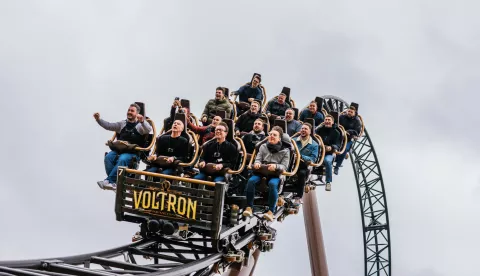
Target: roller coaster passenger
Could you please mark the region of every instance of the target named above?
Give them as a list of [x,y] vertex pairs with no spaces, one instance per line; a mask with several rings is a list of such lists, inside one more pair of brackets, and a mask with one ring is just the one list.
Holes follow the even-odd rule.
[[[228,126],[223,121],[215,127],[215,140],[209,142],[204,145],[203,151],[200,157],[198,166],[200,169],[200,173],[194,176],[194,179],[206,180],[208,176],[212,176],[214,182],[225,182],[225,176],[224,171],[227,167],[232,169],[236,162],[238,153],[237,147],[225,139],[228,133]],[[214,167],[215,173],[211,174],[203,170],[207,164],[216,164]]]
[[308,171],[308,162],[312,162],[315,163],[318,157],[319,146],[317,142],[311,138],[312,129],[312,125],[308,123],[304,123],[301,128],[299,136],[294,138],[301,155],[301,161],[299,167],[297,171],[297,181],[296,185],[297,189],[297,194],[295,200],[295,204],[299,205],[303,196],[304,191],[305,183],[307,179]]
[[[95,113],[94,117],[98,124],[106,130],[115,131],[117,134],[117,140],[125,141],[131,144],[141,145],[144,138],[141,136],[148,134],[152,129],[152,127],[140,113],[140,106],[134,103],[129,106],[127,113],[127,119],[122,121],[111,123],[101,119],[99,113]],[[134,156],[138,156],[137,152],[127,152],[121,153],[112,150],[105,156],[104,161],[107,178],[102,181],[98,181],[97,184],[103,189],[107,188],[114,189],[116,188],[117,171],[118,166],[128,166]]]
[[199,134],[201,138],[198,145],[202,145],[207,141],[215,137],[215,130],[216,126],[220,124],[222,122],[222,118],[219,116],[215,116],[209,125],[205,126],[196,126],[192,123],[188,121],[188,128],[192,130],[194,133]]
[[292,108],[288,108],[285,113],[285,119],[287,123],[287,131],[288,135],[293,136],[295,133],[300,132],[302,125],[300,122],[294,119],[295,113],[295,112]]
[[192,122],[192,119],[189,115],[188,117],[189,111],[190,110],[186,107],[182,107],[181,104],[180,100],[177,99],[179,98],[176,98],[173,103],[171,107],[170,114],[170,116],[165,119],[164,122],[164,129],[167,130],[171,129],[174,121],[175,115],[177,113],[183,113],[187,114],[187,117],[189,122]]
[[346,155],[349,151],[353,142],[353,140],[357,139],[361,132],[362,124],[360,120],[357,115],[357,112],[355,106],[350,106],[347,110],[346,114],[340,115],[339,120],[339,124],[344,127],[347,134],[347,144],[344,152],[340,155],[336,157],[336,165],[334,169],[334,173],[338,176],[338,171],[341,166]]
[[156,145],[156,149],[155,153],[147,158],[148,161],[152,162],[156,161],[159,156],[168,157],[161,165],[153,163],[151,167],[146,171],[155,173],[159,172],[163,174],[169,175],[173,175],[175,172],[175,163],[186,162],[188,154],[188,147],[189,141],[185,137],[181,136],[182,132],[184,129],[184,123],[180,120],[174,120],[171,130],[171,134],[166,134],[161,136],[157,138]]
[[260,106],[261,106],[260,102],[256,101],[252,101],[250,106],[250,110],[246,112],[239,116],[235,125],[235,132],[237,136],[241,136],[242,132],[244,134],[249,132],[252,131],[254,124],[255,120],[257,120],[260,116],[261,115],[260,110]]
[[323,126],[319,126],[316,130],[316,134],[320,136],[325,146],[325,155],[323,163],[325,168],[326,182],[325,191],[331,191],[332,173],[333,161],[335,157],[335,152],[338,151],[341,143],[341,135],[339,131],[334,127],[334,119],[332,115],[326,115]]
[[252,154],[254,150],[257,143],[265,139],[266,136],[264,132],[264,121],[261,119],[256,119],[253,126],[253,130],[243,136],[242,139],[244,143],[247,153]]
[[[281,127],[276,126],[272,128],[269,134],[267,143],[261,145],[257,154],[253,165],[254,169],[259,169],[262,164],[268,164],[268,171],[283,170],[287,170],[290,158],[290,150],[282,144],[283,131]],[[268,204],[269,210],[264,214],[264,218],[270,221],[273,221],[273,212],[275,212],[278,196],[278,189],[281,181],[280,177],[269,177],[268,181],[269,191]],[[247,182],[245,192],[247,199],[247,206],[242,214],[245,216],[251,216],[253,211],[252,210],[254,201],[255,189],[256,185],[261,181],[262,177],[254,172],[254,173]]]
[[[232,92],[231,95],[238,95],[239,97],[239,103],[245,103],[250,104],[255,100],[260,102],[260,104],[263,100],[263,94],[262,90],[260,86],[261,78],[261,76],[257,75],[256,74],[253,78],[251,83],[248,83],[237,90]],[[239,109],[241,108],[237,105],[237,112],[239,113],[243,111]]]
[[274,121],[277,117],[284,116],[287,109],[291,108],[290,104],[286,102],[286,99],[287,95],[282,91],[277,98],[269,102],[269,103],[266,108],[266,113],[270,120],[270,121],[272,125]]
[[231,118],[231,113],[233,108],[225,94],[225,89],[222,87],[217,87],[216,89],[215,98],[208,101],[205,107],[201,116],[201,120],[204,126],[211,124],[212,120],[216,115],[218,111],[226,111],[226,118]]
[[318,111],[317,102],[315,101],[311,101],[308,108],[301,112],[300,117],[300,121],[304,122],[306,118],[313,118],[315,122],[315,125],[318,126],[324,121],[324,114]]

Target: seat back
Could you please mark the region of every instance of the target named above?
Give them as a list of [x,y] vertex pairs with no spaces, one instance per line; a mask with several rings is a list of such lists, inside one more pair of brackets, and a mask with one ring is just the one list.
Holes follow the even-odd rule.
[[180,102],[182,107],[185,107],[189,109],[190,111],[190,101],[187,99],[181,99]]
[[350,105],[355,107],[357,111],[357,115],[358,113],[359,104],[354,102],[353,101]]
[[145,104],[142,102],[135,102],[135,104],[139,105],[139,106],[141,110],[140,109],[140,114],[145,117],[146,116],[145,113],[146,115],[145,108]]
[[312,125],[311,134],[309,135],[313,135],[315,132],[315,120],[312,118],[306,118],[305,121],[305,123],[308,123]]
[[262,114],[262,115],[258,117],[264,122],[264,131],[266,135],[267,135],[270,130],[270,125],[268,117],[267,118],[266,114]]
[[[226,111],[216,111],[216,116],[219,116],[223,119],[221,120],[227,119],[226,116]],[[230,119],[229,117],[228,119]]]
[[287,133],[287,124],[286,120],[282,119],[275,119],[274,124],[274,126],[278,126],[281,127],[284,133]]
[[299,120],[300,113],[298,108],[292,108],[294,111],[294,120],[298,120],[297,121]]
[[333,115],[334,121],[335,122],[333,123],[338,124],[339,118],[339,113],[335,111],[330,111],[329,113],[332,117]]

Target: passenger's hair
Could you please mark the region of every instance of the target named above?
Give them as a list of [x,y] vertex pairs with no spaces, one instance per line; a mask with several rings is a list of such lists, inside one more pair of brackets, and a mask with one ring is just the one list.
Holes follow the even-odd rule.
[[310,102],[310,104],[314,103],[317,107],[318,107],[318,106],[317,102],[313,100],[313,101]]
[[348,107],[350,108],[348,109],[350,109],[356,112],[356,107],[352,105]]
[[218,87],[217,86],[216,91],[218,90],[221,90],[224,95],[225,95],[225,89],[222,87]]
[[257,118],[254,122],[258,121],[262,122],[263,125],[265,122],[263,119],[259,118]]
[[285,113],[290,110],[292,111],[295,116],[295,110],[292,108],[287,108],[285,112]]
[[229,129],[228,125],[224,122],[223,121],[221,122],[216,126],[223,126],[225,129],[226,133],[228,133]]
[[129,106],[131,107],[135,107],[137,111],[137,113],[140,113],[141,109],[139,105],[135,103],[133,103]]
[[279,134],[280,139],[282,139],[283,135],[283,133],[284,133],[282,128],[279,126],[274,126],[270,131],[270,132],[275,131],[277,131]]
[[311,131],[313,129],[313,127],[310,123],[306,122],[304,123],[303,124],[303,125],[308,126]]
[[328,114],[324,117],[326,118],[329,117],[334,121],[335,121],[334,117],[332,115]]

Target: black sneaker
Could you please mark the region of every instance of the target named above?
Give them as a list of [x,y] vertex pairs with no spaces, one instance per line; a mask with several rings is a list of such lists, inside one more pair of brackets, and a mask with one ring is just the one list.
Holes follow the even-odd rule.
[[333,171],[335,175],[338,175],[339,168],[338,167],[334,167],[334,171]]

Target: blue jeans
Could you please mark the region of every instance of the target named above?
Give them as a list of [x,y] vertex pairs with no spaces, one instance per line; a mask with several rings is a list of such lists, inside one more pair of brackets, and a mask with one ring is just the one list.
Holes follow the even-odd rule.
[[337,156],[336,159],[336,166],[334,167],[338,168],[341,167],[342,164],[346,156],[346,155],[349,151],[352,145],[353,141],[349,141],[346,146],[345,151],[344,150],[343,154]]
[[[280,178],[272,178],[268,180],[269,190],[269,195],[268,200],[269,210],[274,213],[276,208],[278,197],[278,189],[280,182]],[[247,199],[247,206],[253,208],[254,202],[255,188],[258,183],[260,183],[262,177],[257,175],[251,176],[246,185],[245,192]]]
[[326,183],[328,183],[332,182],[332,173],[333,159],[333,155],[325,155],[323,163],[324,167],[325,167]]
[[[171,168],[165,168],[167,169],[162,169],[164,170],[160,173],[162,174],[169,175],[173,175],[175,171],[175,169]],[[152,167],[146,170],[148,171],[149,172],[157,173],[158,167]],[[158,177],[153,177],[153,181],[155,182],[159,182],[160,180],[160,178]]]
[[[128,165],[132,159],[133,157],[137,157],[137,154],[131,153],[124,153],[119,155],[116,151],[111,151],[105,156],[104,161],[106,173],[108,177],[105,179],[107,180],[111,183],[116,183],[117,177],[117,170],[119,166],[123,166],[128,167]],[[116,163],[115,164],[115,160],[117,157],[118,155],[118,159]]]
[[[207,175],[205,173],[201,172],[193,177],[195,178],[193,179],[201,180],[205,180],[207,179]],[[223,176],[213,176],[213,182],[225,182],[225,177]]]

